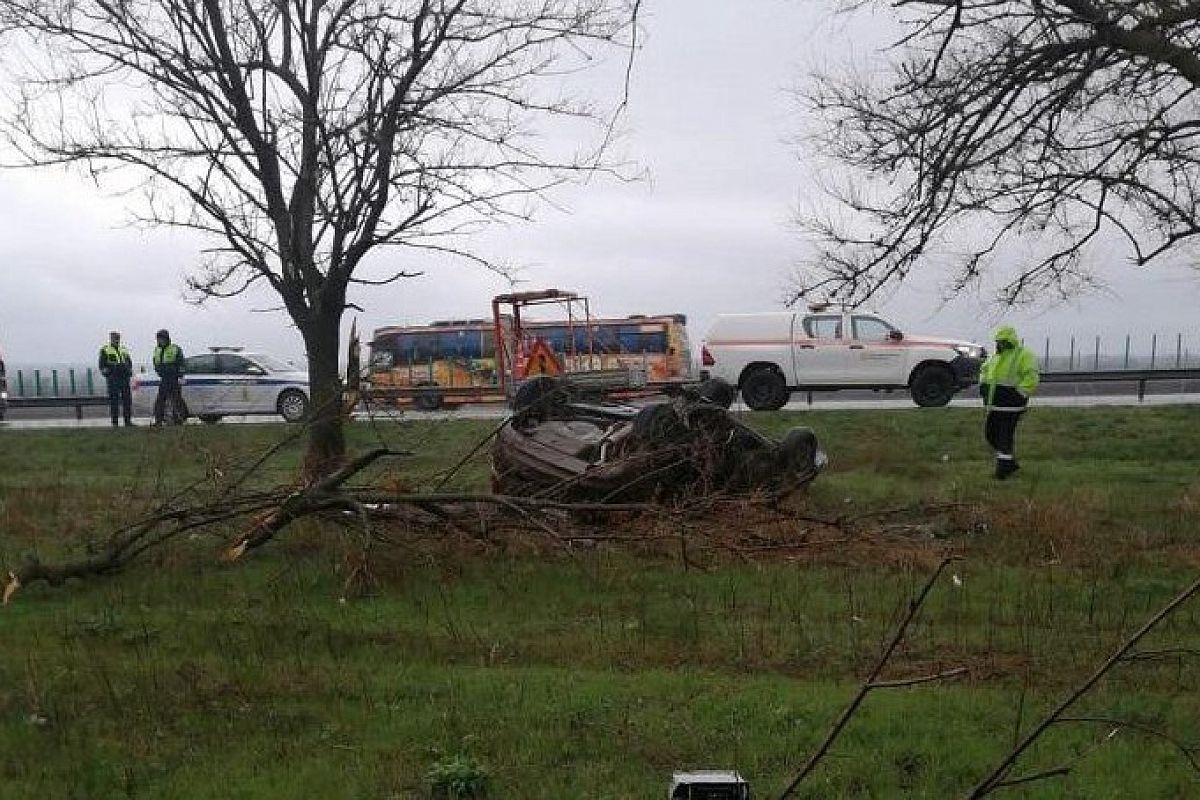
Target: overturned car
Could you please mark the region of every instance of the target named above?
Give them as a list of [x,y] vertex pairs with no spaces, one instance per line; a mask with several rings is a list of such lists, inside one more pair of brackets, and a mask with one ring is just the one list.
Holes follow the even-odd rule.
[[514,416],[499,431],[492,445],[492,484],[497,494],[600,503],[663,501],[699,494],[763,491],[782,494],[812,482],[826,461],[813,432],[807,427],[794,427],[778,442],[741,423],[721,405],[724,387],[713,381],[698,390],[685,390],[664,402],[639,407],[589,400],[568,379],[539,377],[524,384],[513,399]]

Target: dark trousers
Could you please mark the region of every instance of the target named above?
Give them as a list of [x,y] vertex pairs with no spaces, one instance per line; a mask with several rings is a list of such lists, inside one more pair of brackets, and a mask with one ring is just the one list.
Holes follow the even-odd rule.
[[106,383],[112,424],[117,424],[119,406],[125,422],[130,424],[131,420],[132,403],[130,383],[129,379],[108,379]]
[[1009,411],[1003,410],[989,410],[985,423],[985,436],[988,443],[996,452],[998,457],[1005,456],[1012,459],[1015,455],[1015,437],[1017,425],[1026,411],[1022,409]]
[[182,396],[180,383],[178,378],[162,378],[156,396],[153,410],[155,423],[163,423],[169,403],[172,410],[172,422],[181,422],[187,417],[188,412]]

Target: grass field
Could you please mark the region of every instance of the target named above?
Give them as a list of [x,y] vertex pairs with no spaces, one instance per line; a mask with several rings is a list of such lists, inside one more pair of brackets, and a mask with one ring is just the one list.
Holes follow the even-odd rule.
[[[815,427],[832,462],[791,515],[770,521],[774,543],[812,536],[811,518],[859,520],[836,541],[815,536],[807,546],[746,552],[703,551],[684,561],[668,550],[598,546],[567,554],[532,540],[478,544],[409,536],[375,554],[376,594],[340,600],[356,547],[341,528],[307,520],[235,565],[217,558],[231,527],[188,538],[152,553],[120,575],[60,587],[28,586],[0,614],[0,798],[426,798],[434,775],[485,776],[491,798],[661,798],[673,768],[738,768],[762,797],[776,797],[854,692],[910,598],[945,554],[961,556],[938,585],[886,675],[904,678],[964,665],[970,672],[960,681],[874,693],[797,797],[962,797],[1051,706],[1200,571],[1200,428],[1195,407],[1155,408],[1035,409],[1022,425],[1020,477],[994,483],[977,411],[959,409],[780,413],[748,417],[772,434],[801,423]],[[50,558],[76,552],[165,496],[206,497],[295,428],[259,425],[150,430],[0,431],[0,566],[6,570],[28,551]],[[1142,645],[1154,655],[1120,666],[1072,714],[1089,720],[1053,728],[1014,775],[1070,764],[1070,774],[996,795],[1037,798],[1200,797],[1200,780],[1181,748],[1200,744],[1200,601],[1180,610]],[[350,435],[355,449],[383,443],[415,452],[375,476],[398,490],[430,489],[492,429],[493,422],[355,424]],[[258,487],[290,481],[303,445],[293,440],[250,479]],[[487,490],[487,463],[476,457],[445,488]],[[707,534],[752,524],[746,515],[713,513]]]

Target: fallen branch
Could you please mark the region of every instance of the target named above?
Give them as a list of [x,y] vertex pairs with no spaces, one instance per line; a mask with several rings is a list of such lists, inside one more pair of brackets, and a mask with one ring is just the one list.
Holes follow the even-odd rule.
[[312,484],[294,492],[285,498],[276,509],[259,517],[253,527],[227,548],[225,557],[229,560],[236,560],[249,550],[260,546],[273,538],[276,533],[299,518],[331,508],[346,507],[350,498],[338,495],[338,491],[345,482],[374,462],[386,456],[408,456],[412,453],[384,448],[374,448]]

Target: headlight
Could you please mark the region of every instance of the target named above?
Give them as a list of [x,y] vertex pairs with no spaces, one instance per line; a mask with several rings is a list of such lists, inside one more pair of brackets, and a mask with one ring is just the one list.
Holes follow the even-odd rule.
[[972,358],[983,358],[984,354],[984,350],[981,346],[969,345],[957,345],[953,348],[956,352],[965,357]]

